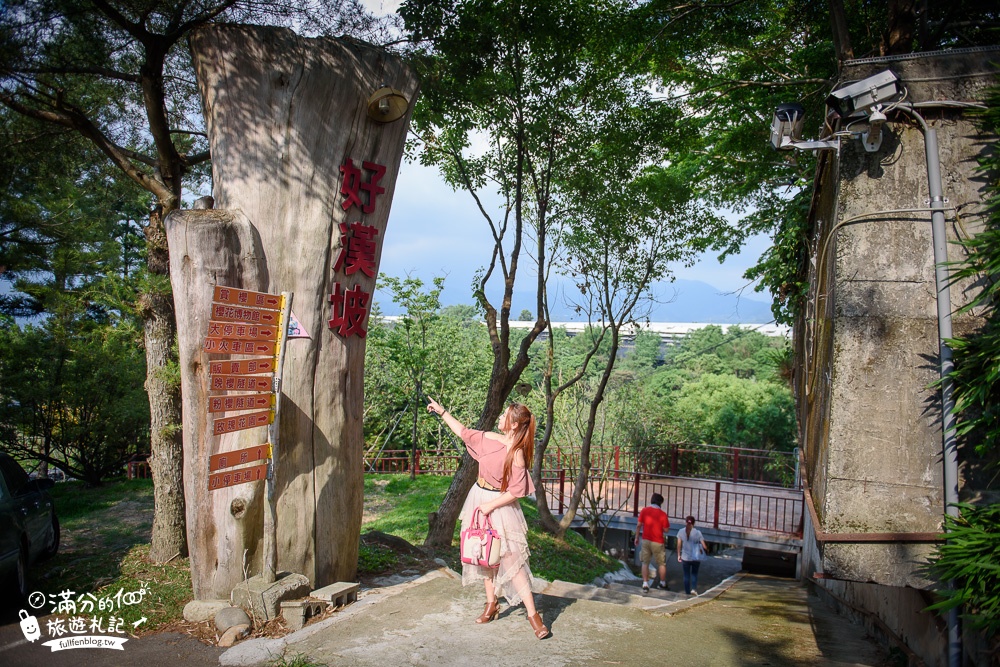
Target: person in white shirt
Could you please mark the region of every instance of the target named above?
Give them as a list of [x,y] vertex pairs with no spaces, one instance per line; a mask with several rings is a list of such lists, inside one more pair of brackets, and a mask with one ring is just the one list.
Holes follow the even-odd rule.
[[697,595],[697,580],[700,563],[704,558],[708,548],[700,531],[694,527],[695,517],[688,515],[686,519],[685,527],[680,529],[677,534],[677,548],[678,560],[682,565],[685,594]]

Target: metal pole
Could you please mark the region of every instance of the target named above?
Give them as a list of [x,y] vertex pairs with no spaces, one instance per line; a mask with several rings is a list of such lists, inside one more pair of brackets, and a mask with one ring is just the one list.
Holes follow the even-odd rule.
[[[953,385],[950,375],[954,367],[951,350],[946,341],[953,337],[951,315],[952,310],[946,263],[948,262],[943,190],[941,181],[938,143],[935,129],[925,125],[925,145],[932,223],[939,336],[943,445],[943,470],[946,513],[953,517],[958,517],[958,461],[954,411]],[[955,607],[948,614],[948,654],[950,667],[959,667],[962,662],[962,647],[958,611]]]
[[276,500],[274,491],[276,476],[276,464],[278,456],[280,403],[282,371],[287,340],[287,330],[292,297],[292,293],[283,292],[281,316],[279,322],[279,344],[272,389],[274,393],[274,418],[268,430],[268,438],[271,449],[271,457],[266,484],[266,497],[264,517],[263,552],[263,568],[262,577],[264,582],[269,584],[275,582],[277,565],[276,528]]

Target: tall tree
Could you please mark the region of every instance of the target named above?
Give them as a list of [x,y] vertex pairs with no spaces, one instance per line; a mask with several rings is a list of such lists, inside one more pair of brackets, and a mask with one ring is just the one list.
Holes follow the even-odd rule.
[[[487,396],[475,427],[491,428],[529,363],[529,347],[545,328],[545,283],[554,253],[553,233],[568,207],[573,191],[559,188],[591,151],[603,119],[614,118],[617,129],[662,127],[665,117],[649,105],[648,76],[634,76],[635,50],[621,48],[620,34],[628,2],[592,3],[581,0],[558,0],[544,3],[504,0],[498,2],[409,0],[400,9],[407,30],[420,47],[416,60],[426,80],[414,119],[423,163],[437,165],[449,184],[474,196],[495,244],[487,264],[477,277],[472,290],[489,329],[494,360]],[[461,505],[476,476],[474,462],[466,455],[438,512],[432,516],[427,544],[449,545]],[[534,325],[520,341],[510,335],[510,308],[516,281],[526,273],[533,285],[536,301]],[[618,149],[633,151],[655,165],[664,159],[663,136],[647,131],[635,145],[615,144]],[[498,216],[487,209],[481,192],[494,188],[504,200]]]
[[151,458],[155,507],[150,557],[160,562],[186,552],[179,394],[169,369],[174,360],[172,350],[176,330],[168,277],[169,263],[163,219],[180,206],[185,187],[196,192],[205,178],[208,155],[185,39],[192,30],[211,21],[297,22],[305,27],[344,31],[350,20],[367,21],[367,15],[356,0],[309,3],[308,8],[251,0],[153,0],[139,4],[125,0],[10,0],[0,12],[0,103],[23,115],[73,132],[91,141],[125,178],[151,193],[155,201],[146,229],[148,281],[136,304],[143,317],[147,374],[145,383],[150,405]]
[[11,282],[14,290],[0,299],[0,311],[29,320],[21,327],[10,318],[0,328],[0,447],[18,457],[38,461],[41,473],[51,464],[67,474],[94,483],[122,471],[126,456],[148,447],[149,411],[141,385],[145,370],[137,319],[128,307],[134,299],[143,246],[136,233],[147,210],[145,192],[109,177],[110,167],[94,168],[94,149],[81,139],[0,109],[0,146],[18,148],[0,151],[7,188],[0,191],[0,256],[6,269],[2,278]]

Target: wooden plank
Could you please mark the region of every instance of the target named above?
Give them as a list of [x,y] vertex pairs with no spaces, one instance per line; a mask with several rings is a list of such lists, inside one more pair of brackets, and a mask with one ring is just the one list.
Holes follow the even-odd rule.
[[208,400],[208,412],[212,413],[233,411],[252,410],[259,410],[273,407],[274,403],[274,397],[271,392],[263,393],[216,396],[211,396]]
[[279,311],[237,306],[223,303],[212,303],[210,320],[220,321],[241,322],[255,324],[278,325]]
[[212,455],[210,458],[209,471],[213,472],[233,466],[261,461],[265,461],[271,458],[271,448],[269,444],[265,443],[251,447],[234,451]]
[[220,303],[273,310],[280,310],[280,296],[271,294],[215,285],[212,301]]
[[209,373],[211,376],[222,375],[241,375],[270,374],[275,371],[275,361],[271,359],[252,359],[250,360],[214,360],[209,363]]
[[237,485],[266,479],[268,464],[262,464],[260,465],[238,469],[232,471],[210,474],[208,482],[209,490],[217,490]]
[[254,413],[222,418],[213,420],[213,435],[220,435],[257,427],[269,425],[273,417],[273,411],[269,410]]
[[207,337],[203,347],[204,352],[212,354],[234,354],[275,357],[276,343],[269,341],[247,341],[232,339]]
[[263,392],[272,390],[272,376],[223,375],[213,375],[210,379],[210,391],[258,391]]
[[254,340],[277,341],[279,330],[276,325],[261,325],[238,322],[223,322],[209,321],[208,336],[214,338],[241,340]]

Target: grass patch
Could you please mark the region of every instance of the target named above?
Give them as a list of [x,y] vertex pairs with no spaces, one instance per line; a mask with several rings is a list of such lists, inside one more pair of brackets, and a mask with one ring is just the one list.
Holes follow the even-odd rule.
[[192,599],[192,587],[189,560],[177,558],[165,564],[155,564],[148,559],[149,545],[145,544],[132,548],[120,562],[120,576],[94,593],[98,599],[115,596],[120,589],[124,593],[144,591],[141,601],[136,605],[123,606],[114,613],[123,619],[131,632],[132,624],[143,618],[148,619],[136,628],[136,632],[142,633],[154,630],[159,626],[181,619],[184,605]]
[[290,657],[283,656],[274,661],[267,663],[267,667],[328,667],[321,663],[316,663],[311,661],[305,656],[301,654],[296,654]]
[[[376,519],[363,523],[362,531],[376,530],[400,537],[415,545],[422,544],[428,532],[428,514],[437,510],[450,484],[451,478],[442,476],[422,475],[411,481],[408,475],[365,475],[365,508],[377,507],[381,509]],[[459,536],[456,530],[455,539]]]
[[61,527],[60,547],[56,556],[37,565],[31,572],[35,587],[49,594],[69,589],[78,592],[92,592],[118,578],[121,573],[121,561],[132,548],[149,542],[152,524],[153,488],[149,479],[115,481],[98,487],[88,487],[83,482],[71,481],[56,484],[50,491]]
[[[124,628],[130,632],[147,632],[181,617],[184,604],[192,598],[192,590],[189,559],[179,557],[164,565],[151,563],[148,558],[153,512],[153,487],[150,479],[112,481],[99,487],[89,487],[81,482],[73,481],[56,484],[51,491],[61,526],[61,544],[57,555],[33,568],[33,589],[49,594],[73,591],[72,599],[99,600],[142,591],[137,604],[123,605],[116,601],[113,615],[125,620]],[[133,630],[132,624],[143,618],[147,619]]]

